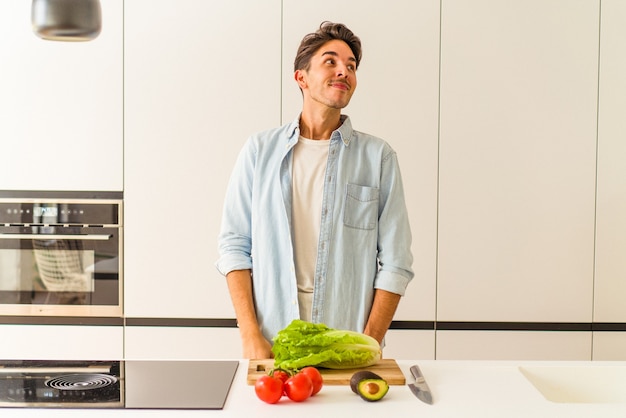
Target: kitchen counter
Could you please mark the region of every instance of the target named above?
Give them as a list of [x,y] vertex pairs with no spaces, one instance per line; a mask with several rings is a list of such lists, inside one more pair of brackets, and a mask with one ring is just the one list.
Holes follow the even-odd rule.
[[[572,366],[590,368],[607,367],[626,368],[626,362],[553,362],[453,361],[422,361],[397,361],[408,382],[412,379],[408,369],[414,363],[418,363],[433,393],[434,405],[428,405],[415,398],[407,386],[392,386],[384,399],[378,402],[364,402],[346,386],[325,386],[319,394],[302,403],[295,403],[285,398],[275,405],[266,404],[257,399],[253,387],[246,384],[247,361],[241,361],[224,409],[220,411],[192,410],[174,412],[177,417],[240,417],[244,416],[265,417],[328,417],[351,416],[356,418],[373,416],[464,417],[592,417],[626,417],[626,403],[560,403],[547,400],[519,370],[520,366],[529,368],[538,367]],[[110,417],[123,415],[137,417],[173,417],[173,410],[88,410],[89,417]],[[42,417],[42,409],[23,409],[3,408],[0,412],[4,418],[23,417]],[[46,409],[45,417],[84,417],[87,410],[61,409]],[[580,385],[586,385],[585,379],[581,378]]]

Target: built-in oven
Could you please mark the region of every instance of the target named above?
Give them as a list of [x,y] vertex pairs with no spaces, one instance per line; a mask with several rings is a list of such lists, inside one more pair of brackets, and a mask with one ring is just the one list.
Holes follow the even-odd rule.
[[0,193],[0,315],[35,316],[33,315],[122,317],[123,276],[122,271],[122,239],[123,233],[121,193],[104,193],[93,195],[77,192],[60,198],[51,193],[44,193],[42,197],[16,197],[9,193]]

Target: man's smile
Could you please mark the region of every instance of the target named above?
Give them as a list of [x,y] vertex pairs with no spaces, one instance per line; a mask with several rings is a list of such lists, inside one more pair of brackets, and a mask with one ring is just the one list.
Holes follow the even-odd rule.
[[331,83],[330,81],[331,88],[332,87],[343,90],[348,91],[352,88],[350,86],[348,83],[341,81],[332,81]]

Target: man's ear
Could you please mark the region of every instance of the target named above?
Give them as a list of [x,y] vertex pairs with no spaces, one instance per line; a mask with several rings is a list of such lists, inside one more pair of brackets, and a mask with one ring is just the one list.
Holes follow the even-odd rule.
[[294,73],[294,78],[300,88],[301,89],[302,89],[306,87],[306,75],[305,71],[301,70],[296,70]]

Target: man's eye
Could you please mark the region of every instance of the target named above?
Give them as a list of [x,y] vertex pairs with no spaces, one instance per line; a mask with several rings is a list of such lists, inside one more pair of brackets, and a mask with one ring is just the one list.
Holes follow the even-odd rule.
[[332,59],[327,59],[326,62],[328,64],[334,64],[334,60]]

